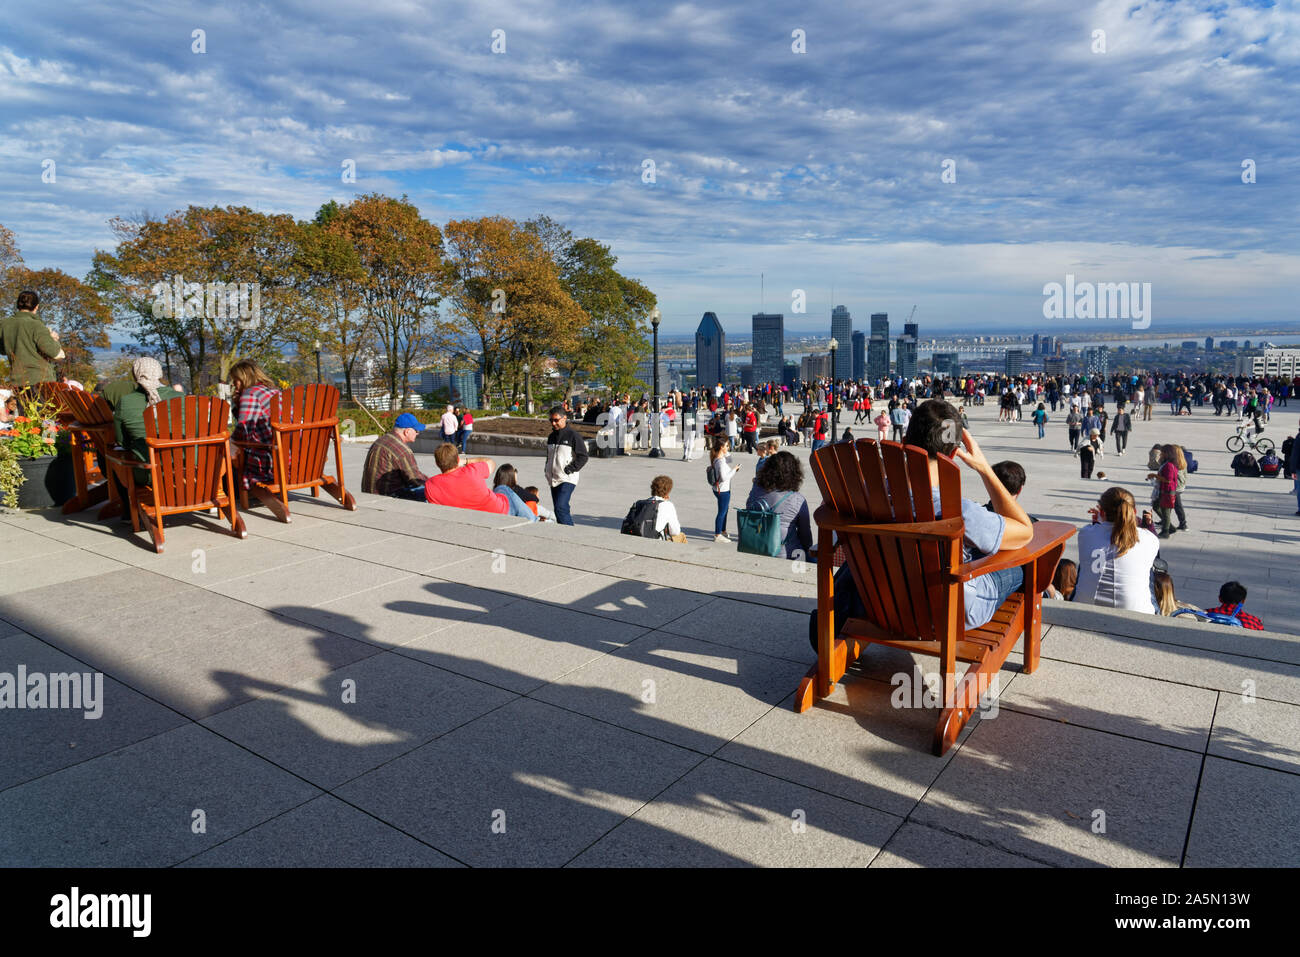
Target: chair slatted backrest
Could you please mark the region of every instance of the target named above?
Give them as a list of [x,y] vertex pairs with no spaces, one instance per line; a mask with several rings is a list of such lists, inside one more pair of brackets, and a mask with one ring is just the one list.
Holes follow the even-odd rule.
[[[927,640],[942,640],[953,616],[948,605],[955,591],[944,575],[955,551],[941,542],[915,540],[882,530],[870,533],[841,533],[840,540],[848,552],[850,569],[870,619],[877,626],[900,637]],[[861,523],[909,526],[936,520],[927,457],[922,449],[862,438],[853,443],[832,443],[812,455],[812,470],[826,503],[846,520]],[[960,475],[956,465],[945,456],[939,458],[941,515],[948,518],[961,516]]]
[[161,508],[176,508],[214,500],[221,491],[220,483],[224,465],[228,460],[228,404],[220,399],[189,395],[158,403],[145,412],[146,439],[158,468],[154,483],[154,499]]
[[103,397],[90,392],[73,389],[63,394],[62,399],[73,415],[77,423],[85,427],[109,426],[113,424],[113,409]]
[[285,479],[289,487],[309,483],[324,475],[331,440],[335,437],[338,422],[337,413],[340,397],[338,389],[330,385],[313,384],[298,386],[280,393],[272,400],[270,417],[272,430],[278,437],[284,456]]

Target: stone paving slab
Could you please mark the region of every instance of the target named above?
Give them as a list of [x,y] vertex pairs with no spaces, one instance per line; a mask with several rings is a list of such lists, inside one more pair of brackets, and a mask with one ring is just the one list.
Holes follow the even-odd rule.
[[329,868],[352,867],[392,868],[435,868],[464,866],[411,837],[330,795],[322,795],[181,863],[181,867],[275,868]]
[[0,598],[0,614],[19,627],[34,633],[54,631],[80,619],[93,616],[98,620],[109,620],[117,612],[132,605],[184,595],[193,588],[141,569],[112,562],[104,572],[75,578],[75,586],[62,582],[29,588]]
[[806,613],[777,609],[769,605],[725,598],[718,598],[664,625],[661,630],[730,647],[801,662],[809,667],[816,659],[806,638],[808,617]]
[[386,648],[406,645],[426,635],[463,623],[481,620],[488,612],[519,600],[515,596],[466,584],[446,582],[421,576],[407,576],[397,580],[313,606],[281,605],[277,612],[320,628]]
[[1222,757],[1300,774],[1300,707],[1233,694],[1224,693],[1219,696],[1208,753]]
[[757,579],[753,576],[721,569],[694,566],[661,559],[639,556],[627,559],[604,570],[604,574],[619,576],[636,581],[782,607],[807,614],[816,608],[815,567],[807,566],[809,571],[803,580],[788,581],[766,578]]
[[[190,724],[0,792],[0,860],[9,866],[114,867],[164,867],[180,862],[318,795],[319,790],[197,725]],[[195,810],[202,810],[205,833],[195,833]]]
[[[831,695],[803,714],[793,713],[791,693],[716,754],[718,758],[899,816],[907,815],[957,750],[951,750],[940,759],[929,752],[938,714],[933,708],[893,708],[890,698],[895,689],[888,684],[849,675],[837,685]],[[962,741],[980,719],[976,716],[963,732]]]
[[573,867],[658,867],[663,868],[747,866],[785,867],[811,864],[826,867],[866,867],[901,823],[899,818],[725,762],[709,758],[573,860]]
[[804,668],[788,661],[657,631],[593,661],[531,693],[533,697],[663,740],[704,753],[713,753],[785,697],[802,676]]
[[342,555],[392,567],[417,574],[431,574],[444,567],[457,564],[481,555],[481,551],[456,545],[400,534],[395,534],[383,541],[362,545],[345,547],[338,551]]
[[710,596],[601,574],[588,574],[574,581],[542,591],[531,597],[535,600],[560,605],[589,614],[633,623],[648,627],[661,627],[712,600]]
[[531,597],[551,589],[560,589],[586,576],[587,570],[566,565],[540,562],[511,556],[503,549],[491,552],[475,552],[472,557],[455,564],[442,566],[432,573],[432,577],[502,592],[516,596]]
[[1042,868],[1048,865],[943,830],[907,821],[894,834],[881,852],[869,866],[876,868],[1019,868],[1023,867]]
[[[46,536],[11,526],[5,526],[0,541],[0,555],[3,559],[0,569],[13,562],[21,562],[32,565],[36,559],[48,556],[50,561],[58,561],[57,553],[69,551],[73,546]],[[10,569],[11,573],[18,570],[16,566]]]
[[266,693],[258,699],[205,719],[205,726],[328,791],[512,700],[514,694],[393,653],[380,653],[352,663],[318,678]]
[[[918,822],[974,838],[1004,850],[1058,866],[1179,866],[1202,759],[1199,754],[1003,710],[995,720],[982,720],[939,775],[911,817]],[[1105,833],[1093,832],[1097,811],[1104,812]]]
[[[20,665],[27,675],[78,675],[76,708],[55,708],[52,695],[45,698],[46,707],[35,709],[7,709],[0,713],[0,790],[29,781],[174,728],[188,722],[184,716],[140,694],[108,676],[99,677],[101,691],[95,692],[94,669],[33,637],[19,633],[0,643],[0,671],[14,676],[16,683]],[[17,691],[25,696],[28,689],[20,685]],[[94,699],[93,703],[84,696],[87,690]]]
[[647,634],[646,627],[592,616],[566,608],[524,600],[510,603],[473,620],[423,636],[397,649],[401,654],[523,695]]
[[269,610],[276,610],[281,606],[316,605],[407,577],[402,571],[343,556],[317,553],[317,557],[264,571],[244,573],[221,583],[205,585],[214,591]]
[[1057,661],[1044,666],[1042,662],[1033,676],[1024,676],[1000,696],[1002,707],[1053,721],[1126,735],[1165,745],[1203,752],[1206,746],[1218,696],[1217,692]]
[[1248,765],[1211,756],[1206,758],[1187,848],[1186,867],[1279,867],[1296,868],[1300,863],[1300,775]]
[[701,755],[530,699],[519,699],[337,789],[338,796],[456,859],[475,866],[558,866],[567,863],[701,761]]
[[1262,698],[1300,705],[1300,667],[1138,639],[1081,631],[1057,625],[1054,630],[1052,646],[1043,653],[1055,660],[1064,660],[1117,672],[1146,676],[1159,680],[1232,693],[1240,693],[1243,681],[1254,681],[1255,694]]

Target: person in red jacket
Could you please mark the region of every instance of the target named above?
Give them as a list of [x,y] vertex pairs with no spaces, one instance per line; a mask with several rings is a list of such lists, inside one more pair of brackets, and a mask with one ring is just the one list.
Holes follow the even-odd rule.
[[815,451],[827,443],[830,418],[829,414],[824,408],[818,412],[814,421],[814,427],[812,445],[812,451]]
[[1243,611],[1238,611],[1247,598],[1247,590],[1245,586],[1235,581],[1231,581],[1222,585],[1219,593],[1220,605],[1205,610],[1208,612],[1229,615],[1235,614],[1245,629],[1259,630],[1265,629],[1260,618]]
[[758,424],[757,413],[752,405],[746,405],[742,414],[742,436],[746,451],[752,454],[756,453],[757,449]]

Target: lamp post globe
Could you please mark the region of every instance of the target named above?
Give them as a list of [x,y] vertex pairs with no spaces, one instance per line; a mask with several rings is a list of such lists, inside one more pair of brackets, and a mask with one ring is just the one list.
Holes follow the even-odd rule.
[[321,349],[322,345],[320,340],[315,340],[314,345],[316,363],[317,381],[319,384],[322,380],[320,357]]

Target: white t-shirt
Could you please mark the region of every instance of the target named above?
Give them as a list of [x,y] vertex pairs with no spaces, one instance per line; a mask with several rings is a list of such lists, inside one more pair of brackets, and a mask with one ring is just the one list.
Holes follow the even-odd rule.
[[1154,614],[1158,611],[1151,588],[1152,566],[1159,550],[1159,539],[1147,529],[1139,529],[1137,543],[1118,559],[1115,548],[1110,542],[1112,522],[1085,525],[1078,535],[1079,552],[1077,584],[1074,601]]
[[659,535],[666,530],[670,536],[681,534],[681,528],[675,506],[671,501],[655,496],[654,500],[658,502],[658,507],[654,532]]
[[711,461],[721,480],[715,488],[719,492],[729,492],[732,478],[739,469],[731,465],[728,456],[721,456]]

